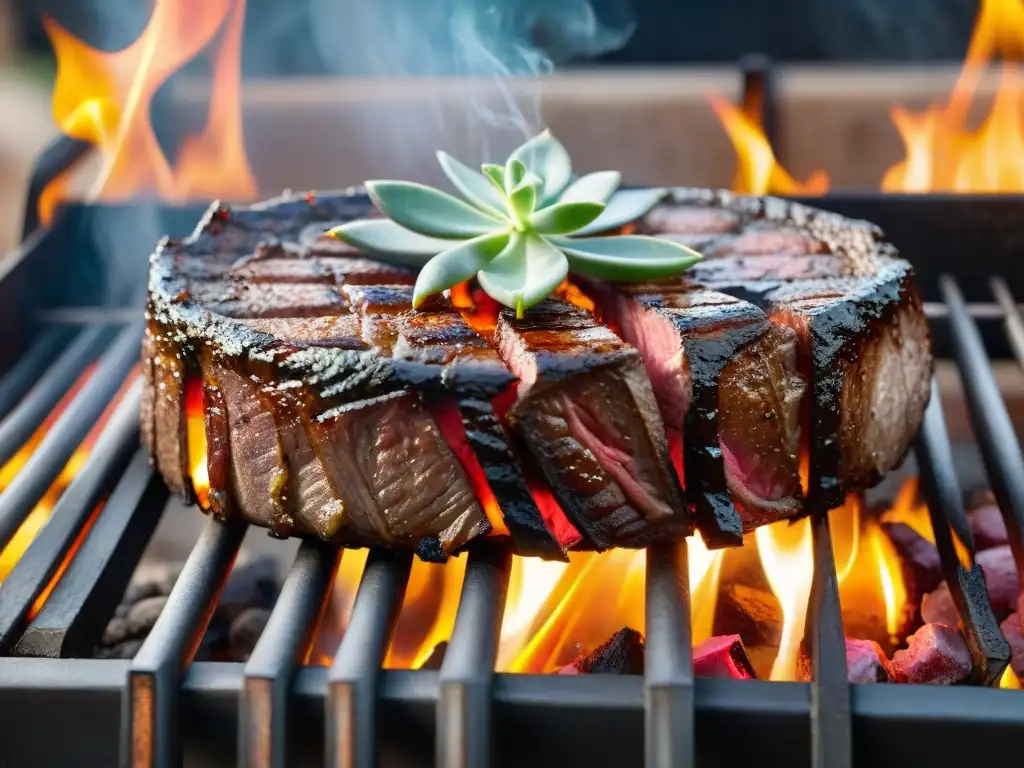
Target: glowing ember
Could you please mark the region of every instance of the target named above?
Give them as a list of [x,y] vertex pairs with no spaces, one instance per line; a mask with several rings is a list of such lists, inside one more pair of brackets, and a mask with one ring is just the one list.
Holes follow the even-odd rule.
[[750,194],[812,195],[825,193],[829,187],[829,177],[822,171],[814,171],[803,184],[797,181],[778,163],[761,126],[750,116],[724,100],[714,96],[709,98],[712,107],[727,133],[737,155],[738,163],[732,187],[734,191]]
[[[53,100],[54,119],[65,134],[94,144],[102,156],[102,168],[91,193],[103,199],[127,199],[144,192],[172,200],[221,196],[245,200],[255,195],[256,187],[245,155],[239,102],[241,35],[246,0],[156,0],[149,22],[138,39],[122,51],[106,52],[88,46],[50,18],[43,21],[57,58],[57,76]],[[203,131],[184,140],[173,166],[159,145],[151,121],[152,99],[161,86],[187,62],[217,39],[209,111]],[[51,218],[54,205],[63,197],[66,179],[60,179],[45,192],[39,216],[45,222]]]

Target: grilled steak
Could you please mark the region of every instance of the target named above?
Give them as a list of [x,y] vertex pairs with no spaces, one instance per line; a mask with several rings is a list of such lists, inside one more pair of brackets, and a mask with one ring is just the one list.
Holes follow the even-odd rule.
[[[845,491],[871,485],[900,460],[920,423],[928,396],[931,359],[928,332],[910,270],[872,226],[779,201],[677,189],[670,200],[636,224],[639,230],[682,240],[702,250],[706,260],[680,279],[644,286],[581,285],[598,307],[594,313],[558,299],[542,303],[521,319],[503,312],[492,331],[439,296],[418,311],[411,310],[412,271],[367,259],[322,234],[335,223],[370,214],[369,200],[360,194],[289,196],[247,207],[214,206],[190,238],[162,243],[151,260],[150,301],[143,350],[143,439],[167,484],[221,517],[239,517],[279,535],[314,535],[350,546],[414,547],[423,558],[441,560],[481,535],[508,536],[519,553],[561,559],[570,548],[636,547],[689,533],[694,521],[711,547],[739,544],[744,531],[775,520],[836,505]],[[802,456],[809,455],[810,477],[801,482]]]

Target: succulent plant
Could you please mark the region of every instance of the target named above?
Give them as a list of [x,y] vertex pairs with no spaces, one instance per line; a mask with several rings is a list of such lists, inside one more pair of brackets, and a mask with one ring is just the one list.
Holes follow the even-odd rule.
[[352,221],[331,230],[332,235],[382,260],[421,268],[414,288],[413,307],[419,307],[426,298],[475,277],[481,288],[499,303],[515,309],[518,316],[547,297],[571,273],[619,282],[647,281],[680,274],[702,258],[695,251],[670,240],[634,235],[593,236],[635,221],[665,197],[666,189],[618,189],[621,175],[615,171],[595,172],[573,179],[569,154],[547,130],[516,149],[504,165],[484,164],[479,173],[443,152],[436,153],[441,167],[465,200],[419,183],[384,180],[365,182],[371,199],[386,218]]

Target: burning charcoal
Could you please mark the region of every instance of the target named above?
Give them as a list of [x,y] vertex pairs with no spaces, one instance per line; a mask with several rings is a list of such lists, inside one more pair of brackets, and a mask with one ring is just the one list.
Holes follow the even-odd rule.
[[101,640],[102,647],[111,647],[123,642],[130,637],[129,625],[126,619],[114,617],[108,622]]
[[627,627],[617,632],[604,644],[596,649],[590,654],[560,669],[558,674],[643,674],[644,660],[644,638],[639,632]]
[[153,580],[140,581],[134,580],[128,586],[121,601],[122,605],[129,607],[144,599],[157,596],[165,593],[161,591],[161,585],[159,581]]
[[996,505],[997,501],[991,489],[987,488],[975,488],[965,494],[965,508],[969,510],[988,505]]
[[263,608],[247,608],[240,613],[231,624],[229,632],[229,639],[230,655],[233,660],[241,662],[247,661],[252,652],[270,617],[270,611]]
[[889,663],[879,644],[873,641],[847,638],[845,642],[848,673],[848,682],[853,683],[881,683],[890,681]]
[[943,579],[941,560],[936,546],[921,535],[911,527],[903,523],[884,523],[882,526],[900,557],[908,592],[914,596],[915,603],[927,593],[935,589]]
[[[1016,609],[1019,589],[1016,569],[1011,550],[1007,544],[977,553],[976,561],[982,568],[991,605],[997,620],[1002,620]],[[925,596],[922,602],[922,617],[925,622],[944,624],[953,627],[958,626],[958,615],[946,581],[942,582],[934,591]]]
[[972,509],[968,514],[976,549],[979,552],[1008,544],[1007,530],[1001,513],[997,505],[990,503]]
[[925,624],[908,639],[908,647],[895,653],[889,666],[891,676],[896,682],[926,684],[953,684],[963,681],[971,673],[972,665],[968,647],[958,631],[940,624]]
[[777,647],[781,636],[782,617],[778,601],[769,590],[737,582],[723,584],[719,596],[713,625],[724,635],[737,634],[746,639],[748,645],[764,645]]
[[124,620],[127,625],[128,636],[133,638],[144,637],[152,628],[167,602],[167,596],[156,596],[143,599],[134,604]]
[[1011,666],[1018,677],[1024,677],[1024,631],[1021,626],[1019,614],[1013,613],[999,626],[1011,649]]
[[430,655],[420,667],[422,669],[439,670],[443,662],[448,646],[448,641],[442,641],[435,646]]
[[216,616],[229,623],[235,619],[246,608],[272,609],[279,587],[277,563],[267,555],[254,558],[246,563],[238,565],[233,569],[224,588],[216,609]]
[[109,647],[98,648],[94,654],[95,658],[102,659],[129,659],[133,658],[141,647],[144,641],[141,639],[130,639]]
[[756,675],[748,657],[746,650],[739,635],[714,636],[693,648],[693,668],[695,676],[741,679],[756,679]]

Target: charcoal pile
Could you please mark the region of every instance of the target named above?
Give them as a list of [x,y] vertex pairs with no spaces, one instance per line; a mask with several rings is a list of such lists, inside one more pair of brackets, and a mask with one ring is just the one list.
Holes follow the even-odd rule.
[[[263,556],[237,564],[230,575],[196,656],[196,661],[247,661],[269,617],[280,588],[277,564],[271,558]],[[128,587],[106,628],[100,644],[94,654],[96,658],[131,659],[136,654],[160,615],[181,569],[180,564],[175,566],[166,565],[149,569],[141,569]]]

